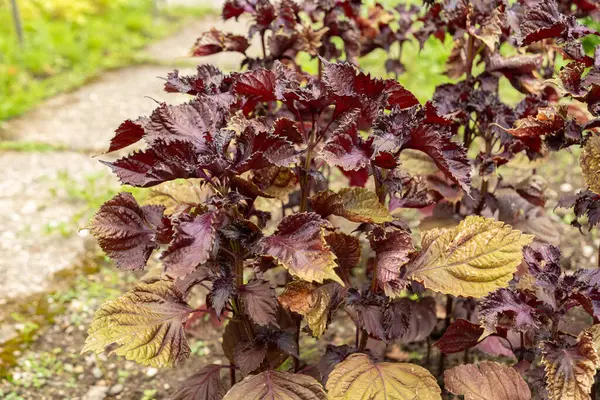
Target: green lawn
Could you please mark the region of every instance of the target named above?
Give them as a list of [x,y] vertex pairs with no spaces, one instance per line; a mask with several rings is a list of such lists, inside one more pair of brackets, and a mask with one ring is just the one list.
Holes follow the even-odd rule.
[[207,9],[163,10],[154,17],[153,0],[16,0],[20,7],[24,33],[24,44],[20,47],[14,27],[9,0],[0,0],[0,121],[16,116],[28,110],[45,98],[80,85],[103,70],[131,64],[142,60],[139,50],[151,41],[161,37],[174,30],[186,16],[197,16],[211,11]]

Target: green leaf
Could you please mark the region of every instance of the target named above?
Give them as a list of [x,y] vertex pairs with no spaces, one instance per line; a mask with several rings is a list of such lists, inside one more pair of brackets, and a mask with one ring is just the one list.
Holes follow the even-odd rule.
[[293,400],[326,400],[327,396],[320,383],[313,378],[307,375],[268,370],[256,375],[252,375],[237,383],[228,391],[223,400],[257,400],[270,399]]
[[392,221],[393,219],[386,207],[380,203],[376,193],[368,189],[362,188],[344,188],[337,193],[327,190],[321,192],[312,197],[310,201],[314,210],[323,217],[331,215],[336,215],[341,216],[353,222],[368,223],[382,223]]
[[170,367],[187,358],[191,352],[184,333],[183,324],[193,310],[185,301],[182,294],[175,286],[173,282],[165,280],[159,280],[152,283],[140,283],[134,289],[118,298],[104,303],[96,313],[88,331],[88,337],[82,352],[90,351],[100,354],[109,346],[114,343],[118,346],[111,352],[141,364],[156,367]]
[[427,288],[440,292],[457,296],[482,297],[499,288],[507,286],[522,259],[522,248],[530,243],[534,237],[513,229],[508,225],[493,219],[476,216],[469,216],[454,228],[433,229],[422,234],[422,251],[406,268],[406,277],[422,282]]
[[403,363],[373,363],[367,354],[357,353],[350,355],[342,362],[337,365],[329,375],[326,386],[329,400],[367,399],[372,400],[406,400],[410,399],[429,400],[441,400],[441,391],[434,377],[424,368],[415,364]]

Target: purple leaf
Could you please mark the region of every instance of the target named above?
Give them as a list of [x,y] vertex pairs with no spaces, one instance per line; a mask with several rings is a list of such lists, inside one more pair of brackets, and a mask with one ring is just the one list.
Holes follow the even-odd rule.
[[205,56],[214,54],[225,51],[245,53],[245,52],[249,46],[249,42],[245,37],[229,33],[224,33],[214,28],[209,31],[203,33],[197,40],[192,49],[192,56]]
[[242,374],[247,375],[257,369],[261,365],[267,354],[267,347],[266,343],[254,341],[253,342],[239,341],[235,347],[234,358],[236,366],[241,370]]
[[181,385],[181,387],[175,394],[171,400],[220,400],[225,395],[226,391],[220,377],[220,372],[223,367],[219,365],[209,364],[200,369],[197,373],[185,379]]
[[145,133],[145,127],[149,124],[149,119],[145,117],[141,117],[133,121],[129,119],[125,121],[119,126],[115,132],[115,136],[111,139],[110,146],[107,153],[122,149],[141,140]]
[[401,343],[408,343],[417,342],[427,339],[435,327],[437,322],[436,311],[436,303],[434,298],[430,297],[424,297],[417,301],[411,302],[411,308],[410,317],[408,325],[408,329],[400,338]]
[[193,217],[189,215],[182,215],[175,223],[175,234],[173,239],[169,246],[163,253],[161,257],[164,262],[166,271],[170,276],[182,277],[194,271],[196,267],[204,263],[209,259],[216,237],[216,225],[218,218],[216,212],[206,212],[206,213]]
[[325,144],[321,152],[323,159],[330,165],[340,167],[347,171],[356,171],[365,168],[369,162],[369,157],[366,152],[364,142],[359,136],[357,127],[359,110],[354,110],[344,115],[340,120],[339,125]]
[[160,141],[167,144],[177,141],[192,143],[200,150],[206,148],[206,141],[210,139],[211,135],[224,126],[228,115],[211,97],[201,97],[187,103],[171,106],[163,103],[156,109],[155,109],[150,117],[150,121],[146,126],[146,139],[151,144]]
[[443,336],[433,345],[439,348],[441,352],[448,354],[460,352],[475,346],[478,344],[480,338],[484,332],[484,329],[477,324],[474,324],[464,319],[457,319],[448,327]]
[[277,308],[278,304],[276,292],[267,281],[253,280],[239,288],[239,293],[244,305],[244,311],[257,325],[271,325],[277,327]]
[[136,270],[143,269],[153,250],[157,248],[162,240],[167,242],[170,235],[170,221],[163,217],[164,206],[148,206],[140,207],[134,198],[130,193],[123,192],[117,195],[110,200],[103,204],[90,223],[90,231],[96,237],[101,248],[116,263],[119,268],[126,270]]
[[213,280],[212,284],[212,288],[210,293],[208,297],[210,304],[215,311],[217,317],[220,317],[222,313],[229,301],[235,289],[234,286],[234,282],[231,276],[226,275],[224,276],[220,276]]
[[426,123],[427,119],[418,108],[403,110],[394,109],[391,113],[383,116],[378,121],[373,142],[373,159],[377,165],[377,155],[387,155],[396,161],[391,165],[379,165],[384,168],[393,168],[397,162],[397,157],[403,149],[412,149],[421,151],[431,157],[438,168],[468,192],[470,187],[471,166],[467,157],[466,150],[463,146],[452,141],[453,132],[448,125],[435,125]]
[[479,312],[482,324],[487,331],[491,332],[495,332],[498,326],[523,332],[534,329],[540,326],[540,322],[536,314],[536,308],[534,307],[536,300],[529,294],[523,291],[502,288],[494,292],[482,299]]
[[347,345],[337,346],[332,345],[328,343],[325,353],[320,360],[318,364],[318,369],[320,374],[322,378],[323,383],[326,383],[329,375],[336,365],[343,361],[347,356],[356,352],[356,349]]
[[370,233],[369,238],[371,249],[376,253],[377,271],[377,281],[380,287],[384,289],[385,293],[391,296],[406,286],[407,282],[403,282],[400,278],[402,266],[409,261],[409,254],[415,250],[412,244],[412,239],[410,233],[405,231],[399,230],[387,231],[383,228],[377,227]]
[[535,42],[551,38],[560,38],[565,40],[578,39],[590,34],[598,34],[597,32],[582,25],[577,22],[574,16],[566,16],[560,13],[555,0],[547,0],[540,3],[534,7],[526,8],[520,26],[520,41],[522,46],[528,45]]
[[198,155],[196,147],[193,144],[185,142],[174,142],[167,144],[161,141],[157,141],[154,146],[146,150],[140,152],[136,152],[129,156],[120,159],[114,162],[109,162],[101,161],[103,164],[108,165],[120,180],[122,184],[126,184],[139,187],[149,187],[154,186],[163,182],[181,178],[197,178],[201,177],[197,160]]
[[330,279],[342,284],[344,284],[334,271],[336,266],[335,257],[324,239],[323,228],[328,222],[315,213],[299,213],[284,218],[279,224],[276,232],[272,235],[263,239],[259,244],[263,255],[274,257],[280,265],[287,269],[291,274],[305,281],[313,281],[321,283],[326,279]]

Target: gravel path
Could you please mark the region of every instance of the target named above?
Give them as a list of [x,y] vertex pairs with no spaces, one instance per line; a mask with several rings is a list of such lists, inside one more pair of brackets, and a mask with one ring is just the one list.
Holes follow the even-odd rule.
[[11,140],[24,148],[19,151],[0,151],[0,168],[5,173],[0,185],[0,305],[11,299],[47,289],[44,284],[49,276],[62,269],[76,265],[93,243],[93,238],[80,231],[95,206],[118,190],[118,181],[92,156],[103,154],[116,128],[125,119],[149,114],[156,106],[155,101],[179,102],[188,99],[183,95],[168,94],[162,91],[162,82],[159,78],[178,66],[182,73],[193,73],[196,62],[213,63],[228,71],[239,64],[240,58],[229,54],[220,54],[199,60],[185,57],[198,35],[214,26],[227,31],[244,28],[243,24],[223,23],[215,16],[201,21],[192,21],[176,34],[148,47],[146,52],[155,62],[105,73],[92,82],[70,93],[65,93],[50,99],[28,114],[4,124],[0,138]]

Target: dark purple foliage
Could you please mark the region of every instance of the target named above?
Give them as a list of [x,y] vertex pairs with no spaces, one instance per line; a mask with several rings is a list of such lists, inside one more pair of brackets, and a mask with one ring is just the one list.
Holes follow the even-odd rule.
[[[518,367],[537,394],[544,393],[548,380],[536,365],[543,359],[559,364],[561,353],[583,358],[573,333],[563,328],[572,309],[582,309],[595,323],[600,320],[600,274],[595,268],[563,272],[560,249],[550,244],[560,235],[557,223],[546,214],[551,198],[533,171],[523,180],[509,183],[503,172],[518,155],[540,160],[550,152],[581,145],[600,127],[600,46],[589,55],[580,39],[599,34],[581,23],[580,17],[598,18],[600,10],[593,1],[516,1],[428,0],[424,6],[366,6],[359,0],[226,0],[221,17],[245,21],[249,32],[241,35],[211,30],[200,35],[192,49],[193,57],[233,51],[244,57],[239,71],[226,73],[211,65],[199,65],[194,75],[181,75],[177,69],[164,77],[164,90],[190,99],[174,106],[161,102],[149,116],[126,120],[116,130],[107,152],[137,145],[139,149],[114,161],[104,161],[124,185],[150,189],[150,205],[140,205],[130,193],[120,193],[102,206],[89,226],[104,252],[124,271],[144,270],[154,251],[160,251],[163,275],[179,296],[199,305],[187,308],[165,296],[149,301],[142,296],[134,298],[152,312],[184,308],[188,314],[176,321],[182,332],[207,321],[223,331],[222,347],[230,365],[207,365],[185,381],[174,399],[221,399],[227,391],[220,369],[228,370],[234,391],[240,373],[245,377],[277,370],[310,375],[325,385],[333,370],[353,353],[365,353],[378,362],[385,354],[374,349],[402,345],[429,355],[424,365],[431,368],[431,343],[441,351],[438,374],[443,373],[446,354],[462,352],[467,360],[473,351],[519,358]],[[419,261],[430,271],[443,268],[454,279],[474,268],[499,267],[478,254],[477,232],[453,230],[459,222],[473,215],[504,222],[538,239],[523,249],[523,261],[516,272],[480,299],[462,298],[433,294],[427,281],[414,275]],[[437,87],[431,99],[422,102],[396,80],[413,60],[401,59],[404,43],[414,41],[424,48],[431,37],[444,42],[446,35],[454,38],[445,73],[452,81]],[[600,195],[589,189],[561,199],[557,207],[574,209],[577,228],[585,217],[590,229],[600,222]],[[329,343],[318,364],[308,364],[299,345],[305,333],[318,339],[336,337],[327,331],[342,325],[356,341],[339,347]],[[379,77],[359,69],[360,58],[372,54],[391,76]],[[507,80],[524,98],[516,105],[503,101],[502,82]],[[300,55],[311,58],[318,72],[310,75],[297,61]],[[420,226],[404,221],[406,209],[420,209]],[[419,244],[408,226],[418,228],[418,234],[439,227]],[[462,248],[474,253],[467,261],[453,259]],[[253,37],[262,44],[257,54],[250,49]],[[559,72],[556,67],[560,56],[569,61]],[[509,58],[499,48],[518,47]]]

